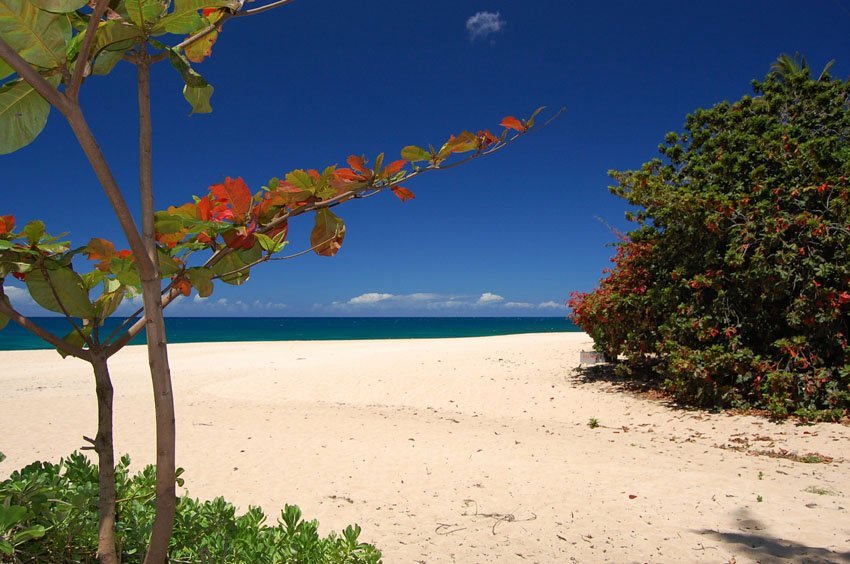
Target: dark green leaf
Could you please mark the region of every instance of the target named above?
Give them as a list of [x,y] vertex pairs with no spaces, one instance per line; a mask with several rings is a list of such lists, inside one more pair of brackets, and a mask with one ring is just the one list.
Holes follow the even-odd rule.
[[88,294],[83,281],[79,275],[69,268],[61,268],[54,270],[43,268],[35,268],[27,274],[25,281],[30,294],[35,301],[42,307],[50,311],[61,313],[67,312],[70,316],[88,319],[95,317],[95,310],[88,298]]

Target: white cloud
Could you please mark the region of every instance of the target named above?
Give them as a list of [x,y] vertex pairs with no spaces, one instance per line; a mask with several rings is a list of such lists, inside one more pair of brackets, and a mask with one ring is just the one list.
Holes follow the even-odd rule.
[[504,308],[519,309],[524,309],[535,308],[534,304],[526,302],[508,302],[504,304]]
[[395,298],[394,294],[372,292],[370,293],[365,293],[350,299],[347,303],[352,305],[365,304],[374,304],[383,301]]
[[493,305],[500,302],[504,301],[504,298],[502,296],[488,292],[486,292],[481,295],[476,303],[476,305],[482,306],[487,305]]
[[29,294],[27,290],[19,287],[9,285],[4,287],[4,291],[14,308],[18,309],[23,306],[32,306],[36,304]]
[[539,308],[544,309],[565,309],[567,305],[553,301],[546,301],[548,302],[543,302],[538,305]]
[[466,28],[469,32],[471,41],[485,38],[502,30],[506,24],[506,20],[502,19],[499,12],[495,12],[481,11],[468,18],[466,22]]

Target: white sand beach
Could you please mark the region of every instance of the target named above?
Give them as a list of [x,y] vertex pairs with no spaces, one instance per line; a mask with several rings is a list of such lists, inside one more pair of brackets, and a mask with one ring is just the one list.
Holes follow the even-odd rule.
[[[300,505],[306,517],[319,519],[322,533],[357,521],[363,528],[362,539],[380,547],[386,563],[501,562],[850,562],[850,427],[834,424],[802,426],[757,418],[686,410],[620,390],[611,382],[582,380],[575,371],[581,349],[591,349],[586,334],[552,333],[480,338],[327,342],[270,342],[174,345],[170,347],[177,413],[178,465],[184,467],[189,494],[203,498],[222,495],[240,506],[259,505],[275,517],[286,502]],[[0,450],[9,457],[0,466],[0,477],[35,459],[55,461],[84,444],[80,436],[95,434],[96,414],[93,380],[87,364],[49,351],[0,352],[3,369],[0,379]],[[116,453],[130,453],[136,466],[154,461],[153,410],[144,347],[127,347],[110,362],[115,387]],[[833,462],[810,464],[765,454],[781,452],[830,456]],[[596,418],[600,427],[589,428],[589,419]]]

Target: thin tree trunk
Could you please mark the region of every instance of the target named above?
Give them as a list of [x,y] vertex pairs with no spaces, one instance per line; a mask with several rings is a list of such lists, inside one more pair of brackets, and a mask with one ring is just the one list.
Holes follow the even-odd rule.
[[154,203],[152,179],[152,133],[150,95],[150,60],[143,46],[137,62],[137,77],[140,132],[139,140],[140,158],[140,190],[142,210],[142,239],[147,254],[154,267],[154,276],[142,278],[142,291],[145,310],[148,356],[154,394],[155,408],[157,453],[156,476],[156,513],[145,561],[146,564],[159,564],[165,562],[172,532],[176,508],[175,416],[161,295],[161,287],[154,224]]
[[95,378],[98,409],[98,428],[94,443],[94,449],[98,456],[99,478],[99,506],[98,559],[103,564],[117,564],[115,536],[116,500],[114,467],[113,422],[113,390],[106,359],[102,357],[93,355],[92,362]]

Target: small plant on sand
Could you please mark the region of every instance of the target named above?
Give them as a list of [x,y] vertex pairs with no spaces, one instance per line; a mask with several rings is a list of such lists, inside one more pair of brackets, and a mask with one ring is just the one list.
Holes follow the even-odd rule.
[[[380,562],[381,553],[371,545],[359,541],[360,528],[356,525],[347,527],[340,534],[332,532],[325,537],[318,535],[318,522],[303,520],[299,507],[286,505],[275,523],[267,523],[267,517],[259,507],[250,507],[244,514],[238,515],[234,506],[222,498],[202,502],[185,495],[177,499],[174,533],[169,550],[169,562],[198,564],[264,562],[319,562],[331,564]],[[0,562],[5,555],[13,562],[54,563],[95,561],[98,531],[98,506],[93,497],[98,490],[98,470],[85,456],[75,453],[56,464],[37,462],[11,474],[10,478],[0,483]],[[124,455],[116,466],[117,515],[116,526],[117,557],[124,562],[138,561],[145,553],[148,532],[154,518],[155,468],[148,466],[132,476],[128,470],[130,459]]]
[[597,418],[593,417],[591,417],[588,422],[587,424],[589,428],[594,429],[600,427],[600,422]]
[[763,496],[761,495],[757,495],[756,497],[756,501],[759,503],[763,502]]

